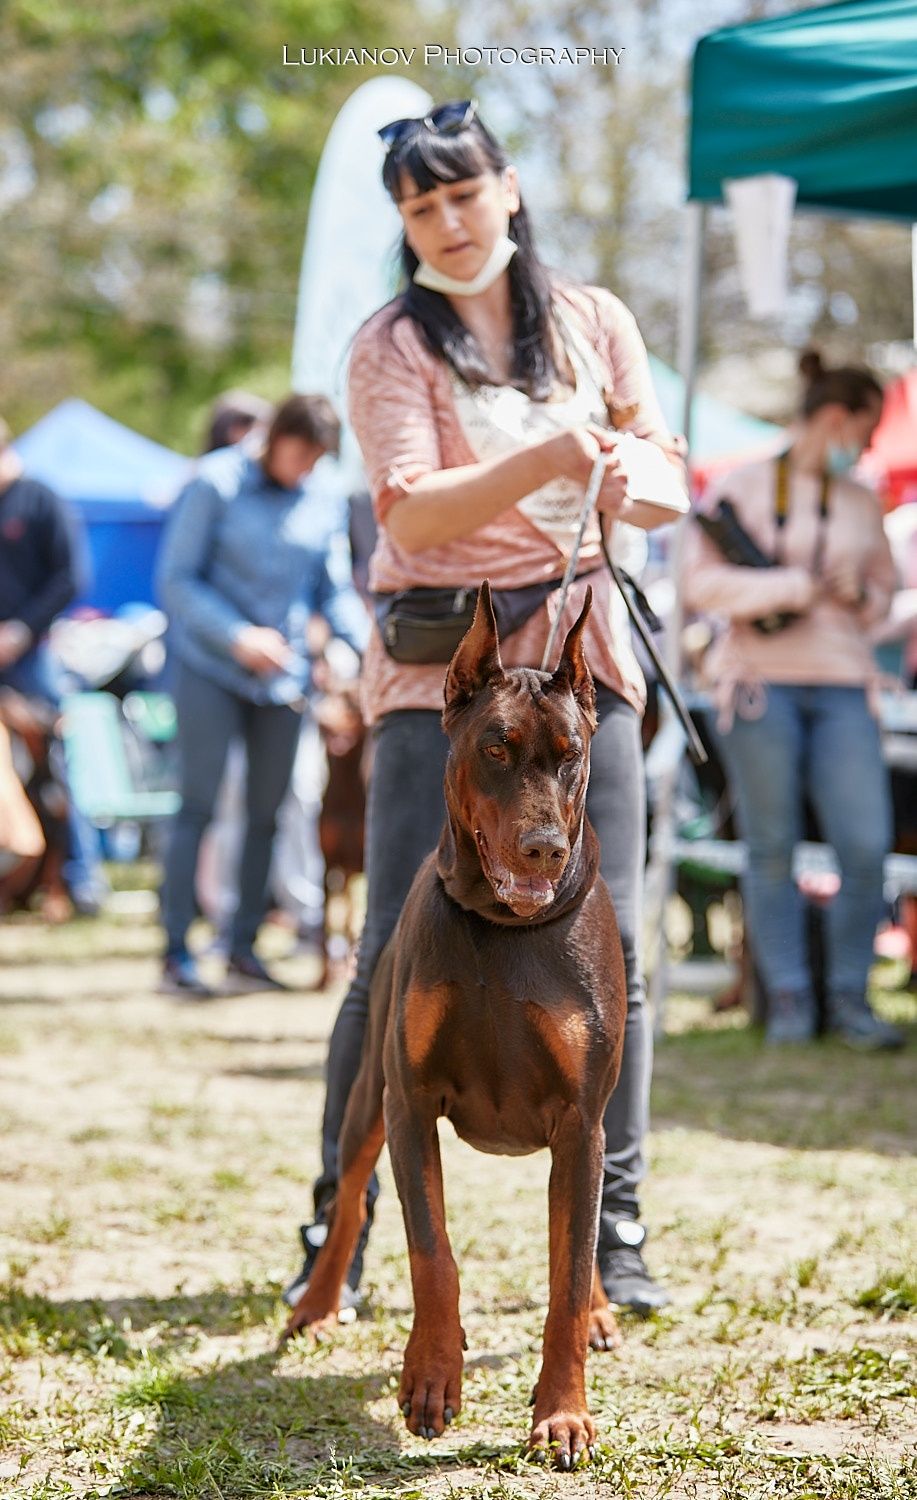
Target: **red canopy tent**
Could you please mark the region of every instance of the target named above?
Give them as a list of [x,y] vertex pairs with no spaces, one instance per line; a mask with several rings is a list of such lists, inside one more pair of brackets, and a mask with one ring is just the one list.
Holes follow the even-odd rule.
[[886,388],[882,418],[862,464],[882,492],[888,509],[908,500],[917,501],[917,366]]

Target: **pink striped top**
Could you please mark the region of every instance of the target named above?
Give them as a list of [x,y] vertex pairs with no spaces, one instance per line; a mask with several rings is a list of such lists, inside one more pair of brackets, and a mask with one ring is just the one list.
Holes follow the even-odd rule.
[[[386,517],[406,486],[431,472],[477,462],[461,427],[447,365],[429,350],[409,317],[391,321],[397,303],[390,303],[366,322],[354,341],[349,373],[348,410],[363,456],[381,533],[370,567],[370,588],[386,593],[413,586],[476,586],[486,576],[496,588],[517,587],[561,576],[566,560],[561,550],[514,505],[468,536],[410,554],[399,548],[385,526]],[[672,441],[653,389],[645,347],[632,313],[607,289],[556,285],[554,294],[573,315],[607,368],[607,392],[623,405],[638,408],[628,429],[671,450]],[[560,640],[580,610],[587,582],[593,586],[594,604],[586,635],[587,658],[594,675],[642,710],[646,689],[627,640],[618,640],[612,621],[610,578],[604,568],[571,588],[561,624]],[[374,627],[363,665],[363,709],[368,723],[396,708],[442,708],[445,665],[406,666],[390,659]],[[553,597],[500,647],[505,665],[539,665],[557,601]],[[600,564],[598,542],[583,546],[579,570]]]

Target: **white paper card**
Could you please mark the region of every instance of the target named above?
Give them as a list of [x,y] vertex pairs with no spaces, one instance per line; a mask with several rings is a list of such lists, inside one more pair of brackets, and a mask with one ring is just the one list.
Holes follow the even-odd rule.
[[689,500],[674,468],[657,444],[628,432],[622,434],[615,448],[628,479],[627,492],[628,498],[636,502],[655,504],[685,514],[690,508]]

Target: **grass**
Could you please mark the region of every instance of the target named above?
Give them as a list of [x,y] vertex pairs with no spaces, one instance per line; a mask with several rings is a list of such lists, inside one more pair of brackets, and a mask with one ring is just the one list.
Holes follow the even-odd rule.
[[[832,1045],[771,1055],[737,1016],[714,1017],[702,999],[672,996],[657,1056],[646,1207],[651,1264],[671,1288],[672,1306],[647,1324],[626,1319],[623,1353],[589,1360],[588,1387],[601,1438],[594,1466],[570,1476],[535,1467],[523,1454],[546,1299],[545,1158],[481,1158],[443,1131],[446,1190],[468,1342],[463,1411],[445,1438],[427,1445],[405,1433],[393,1399],[412,1312],[401,1219],[387,1164],[367,1272],[371,1314],[319,1348],[301,1342],[278,1353],[280,1287],[297,1263],[296,1227],[308,1212],[322,1097],[321,1068],[336,997],[310,993],[308,959],[280,965],[299,992],[181,1008],[155,996],[157,935],[149,920],[116,918],[50,931],[26,917],[0,929],[4,1147],[0,1171],[0,1397],[0,1491],[25,1500],[112,1496],[213,1500],[310,1496],[322,1500],[527,1500],[531,1497],[638,1497],[642,1500],[914,1500],[917,1391],[912,1325],[917,1293],[913,1149],[913,1055],[861,1058]],[[877,1002],[915,1032],[914,1000],[883,990]]]
[[878,1311],[885,1317],[899,1317],[917,1312],[917,1265],[912,1265],[908,1268],[886,1269],[881,1273],[874,1284],[858,1296],[856,1305]]

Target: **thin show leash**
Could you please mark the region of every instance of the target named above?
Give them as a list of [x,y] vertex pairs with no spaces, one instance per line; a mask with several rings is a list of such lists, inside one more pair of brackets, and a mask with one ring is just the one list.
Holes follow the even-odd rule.
[[[687,739],[689,753],[695,765],[707,764],[708,756],[682,696],[654,642],[647,620],[632,599],[626,584],[630,583],[651,619],[656,620],[640,589],[618,566],[612,559],[604,527],[600,524],[601,550],[611,575],[623,599],[631,620],[652,662],[660,683],[667,693]],[[586,490],[573,549],[560,587],[558,604],[541,663],[541,670],[547,670],[559,631],[561,617],[575,572],[579,553],[587,523],[596,505],[605,470],[606,456],[601,452],[595,461]]]
[[546,672],[558,636],[562,614],[575,572],[586,527],[596,505],[605,473],[605,455],[601,451],[594,463],[586,489],[580,514],[577,532],[558,595],[558,604],[542,657],[541,670]]

